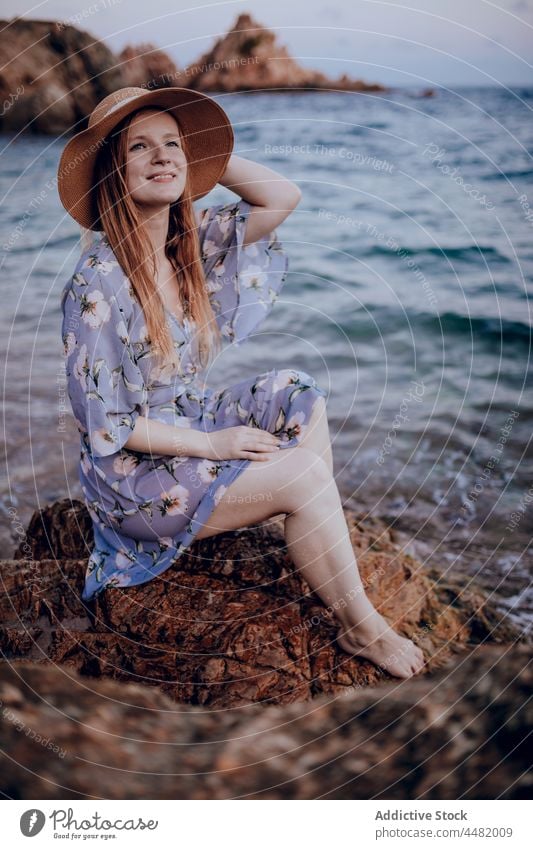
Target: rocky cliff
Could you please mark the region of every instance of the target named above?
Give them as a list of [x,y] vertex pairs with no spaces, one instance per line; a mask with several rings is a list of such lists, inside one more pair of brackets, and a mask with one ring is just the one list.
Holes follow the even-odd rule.
[[322,73],[301,67],[289,54],[286,48],[279,44],[275,33],[259,24],[248,14],[241,14],[226,35],[218,40],[198,61],[186,69],[190,82],[190,87],[207,92],[253,90],[285,90],[318,89],[358,91],[386,91],[380,84],[368,84],[360,80],[352,80],[345,75],[335,80]]
[[333,81],[321,73],[302,68],[290,57],[285,47],[279,45],[275,34],[252,19],[251,15],[241,14],[225,36],[217,40],[211,49],[186,68],[180,69],[167,54],[151,44],[129,45],[117,56],[93,36],[64,21],[39,21],[22,18],[0,21],[0,131],[58,134],[85,128],[88,115],[100,99],[120,87],[134,85],[152,89],[171,86],[181,86],[207,92],[231,92],[245,90],[294,91],[324,89],[359,91],[386,91],[382,86],[342,77]]
[[99,101],[105,96],[123,85],[123,77],[114,54],[101,42],[72,26],[53,21],[38,21],[19,18],[0,22],[0,131],[60,134],[72,128],[81,129],[86,125],[85,119]]

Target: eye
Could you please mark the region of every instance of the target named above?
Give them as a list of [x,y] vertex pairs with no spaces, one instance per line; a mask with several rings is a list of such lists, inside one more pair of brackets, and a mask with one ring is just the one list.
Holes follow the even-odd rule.
[[[178,147],[181,147],[181,143],[173,140],[169,140],[166,145],[171,144],[172,144]],[[140,145],[141,145],[145,144],[142,142],[138,142],[134,144],[130,147],[130,151],[132,151]]]

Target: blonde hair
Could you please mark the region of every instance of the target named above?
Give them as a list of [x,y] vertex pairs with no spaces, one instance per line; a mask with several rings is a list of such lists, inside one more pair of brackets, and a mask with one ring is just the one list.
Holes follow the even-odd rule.
[[[152,346],[164,365],[170,364],[177,369],[179,362],[167,320],[164,305],[155,283],[156,265],[152,245],[136,206],[127,189],[126,179],[127,139],[129,126],[134,116],[144,110],[140,109],[128,114],[106,138],[96,160],[95,171],[97,206],[102,229],[125,275],[130,281],[137,299],[144,313],[148,335]],[[197,329],[197,340],[201,366],[205,367],[221,344],[221,336],[208,296],[197,230],[197,223],[190,195],[189,169],[187,169],[185,186],[181,197],[170,205],[168,230],[165,247],[165,253],[176,272],[180,287],[184,316],[195,322]],[[187,161],[189,157],[185,138],[181,136],[181,141]]]

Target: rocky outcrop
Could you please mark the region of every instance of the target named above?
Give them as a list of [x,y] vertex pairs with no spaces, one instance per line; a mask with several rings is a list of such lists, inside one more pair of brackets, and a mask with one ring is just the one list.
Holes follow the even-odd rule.
[[335,641],[336,626],[330,614],[294,569],[286,554],[281,524],[275,522],[199,541],[159,578],[138,587],[108,590],[91,606],[80,602],[85,567],[92,540],[91,521],[83,504],[65,499],[36,512],[13,559],[1,562],[0,641],[4,662],[0,664],[0,749],[3,753],[0,788],[7,798],[41,799],[266,798],[419,799],[530,798],[532,783],[526,734],[532,723],[530,645],[506,624],[480,591],[465,588],[459,577],[442,576],[404,552],[395,533],[378,520],[346,512],[350,533],[367,593],[386,618],[423,648],[427,661],[426,673],[409,680],[391,679],[369,661],[342,653]]
[[259,24],[248,14],[240,14],[231,29],[191,66],[187,68],[191,87],[206,92],[230,92],[246,90],[328,89],[354,91],[386,91],[380,84],[368,84],[360,80],[353,80],[344,75],[335,81],[322,73],[301,67],[289,54],[286,48],[279,44],[275,33]]
[[245,90],[310,90],[387,91],[383,86],[350,79],[345,75],[334,81],[321,73],[300,67],[277,41],[275,34],[252,19],[250,15],[241,14],[226,35],[216,41],[213,47],[189,66],[180,70],[167,54],[151,44],[129,45],[118,56],[87,32],[82,31],[68,21],[41,21],[22,18],[0,21],[0,131],[17,131],[54,134],[84,129],[90,112],[103,97],[121,87],[131,85],[154,89],[160,87],[181,86],[207,92],[229,92]]
[[530,799],[533,788],[528,737],[533,722],[532,681],[529,646],[480,646],[462,656],[460,662],[449,663],[437,675],[365,689],[349,687],[343,697],[321,694],[310,704],[251,706],[234,710],[209,711],[175,703],[154,688],[79,677],[69,666],[49,666],[23,663],[3,664],[0,680],[0,749],[3,753],[0,786],[5,797],[20,799],[359,799],[410,800]]
[[55,21],[40,21],[15,18],[0,23],[0,131],[21,131],[31,133],[59,134],[71,128],[83,129],[86,124],[85,119],[101,99],[123,85],[123,78],[115,56],[104,44],[72,25]]
[[[286,551],[281,522],[198,540],[164,575],[138,587],[108,589],[91,607],[80,602],[86,563],[91,544],[90,520],[84,505],[64,499],[34,514],[25,538],[14,558],[0,563],[4,592],[0,605],[0,643],[5,659],[62,664],[83,675],[146,683],[177,701],[219,709],[247,705],[253,702],[284,704],[307,701],[320,694],[338,695],[355,687],[374,686],[390,677],[368,660],[348,656],[335,642],[338,623],[292,565]],[[460,580],[442,577],[402,551],[393,534],[382,522],[347,513],[347,520],[362,579],[371,600],[396,629],[419,644],[427,659],[426,674],[434,671],[467,648],[482,641],[509,642],[517,637],[477,589],[466,589]]]
[[122,50],[118,57],[125,85],[129,86],[146,87],[148,90],[172,86],[187,86],[183,81],[183,73],[166,53],[152,44],[147,43],[134,46],[129,45]]

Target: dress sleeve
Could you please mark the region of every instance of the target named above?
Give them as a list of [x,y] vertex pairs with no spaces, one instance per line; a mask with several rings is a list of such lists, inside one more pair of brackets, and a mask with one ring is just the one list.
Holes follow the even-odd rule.
[[108,275],[91,267],[85,267],[79,272],[74,274],[70,286],[63,295],[63,338],[68,392],[74,415],[85,432],[89,449],[94,457],[102,457],[116,453],[121,449],[133,430],[137,418],[145,409],[147,393],[142,374],[137,364],[129,336],[127,300],[121,292],[115,292]]
[[251,335],[271,310],[285,281],[288,265],[288,258],[274,230],[255,242],[247,245],[242,244],[251,207],[251,203],[241,200],[205,209],[199,226],[199,235],[204,269],[210,301],[223,337],[238,345]]

